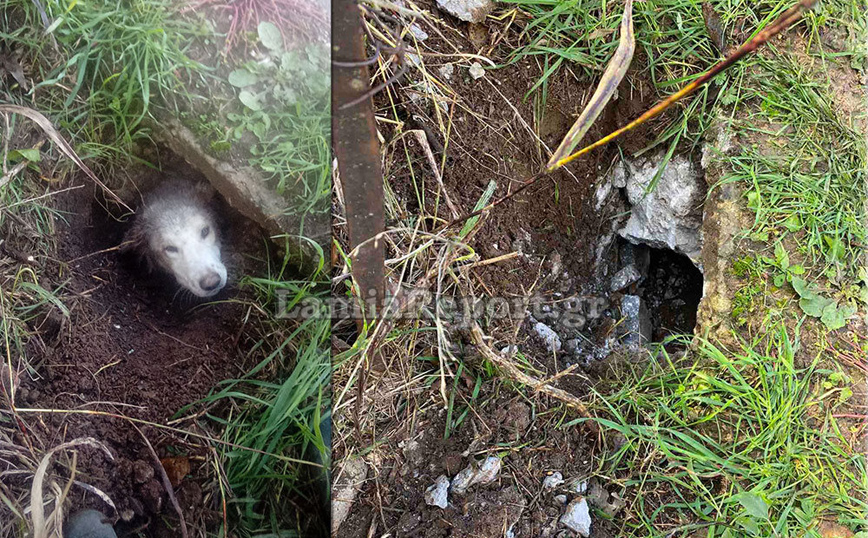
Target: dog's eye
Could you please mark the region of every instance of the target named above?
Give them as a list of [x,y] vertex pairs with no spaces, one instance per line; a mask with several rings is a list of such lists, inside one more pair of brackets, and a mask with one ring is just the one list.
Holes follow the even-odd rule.
[[171,253],[173,254],[178,252],[178,248],[174,246],[168,246],[164,249],[166,253]]
[[202,228],[201,233],[201,237],[204,238],[202,239],[207,238],[211,231],[209,226],[206,226]]

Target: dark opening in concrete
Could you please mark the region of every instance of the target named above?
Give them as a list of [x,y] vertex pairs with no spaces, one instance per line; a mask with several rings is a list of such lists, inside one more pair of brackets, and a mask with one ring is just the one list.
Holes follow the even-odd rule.
[[652,329],[651,340],[657,342],[661,341],[668,336],[676,334],[692,334],[696,325],[697,312],[703,289],[703,275],[688,257],[667,249],[657,249],[651,248],[647,276],[640,285],[639,295],[643,298],[650,315]]

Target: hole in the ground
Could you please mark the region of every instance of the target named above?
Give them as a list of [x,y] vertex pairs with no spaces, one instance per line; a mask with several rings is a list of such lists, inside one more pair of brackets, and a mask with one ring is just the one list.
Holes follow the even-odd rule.
[[651,341],[660,342],[670,335],[683,334],[692,334],[697,320],[697,312],[703,289],[703,275],[687,256],[665,249],[649,248],[650,257],[646,279],[640,284],[639,294],[645,303],[651,318]]

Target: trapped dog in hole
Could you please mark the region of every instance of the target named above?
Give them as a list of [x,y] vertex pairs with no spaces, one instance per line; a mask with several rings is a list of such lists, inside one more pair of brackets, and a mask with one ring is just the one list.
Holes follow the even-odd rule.
[[136,213],[133,224],[125,238],[123,250],[136,252],[144,262],[148,270],[158,269],[172,276],[181,287],[200,299],[215,296],[227,283],[227,270],[221,259],[221,249],[219,233],[213,208],[215,193],[209,185],[176,180],[170,180],[163,183],[143,198],[143,203]]

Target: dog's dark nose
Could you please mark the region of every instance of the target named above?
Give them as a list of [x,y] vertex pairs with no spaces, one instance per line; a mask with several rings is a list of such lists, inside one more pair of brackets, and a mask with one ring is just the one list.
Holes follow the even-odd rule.
[[205,291],[212,291],[216,289],[220,284],[221,280],[220,275],[215,272],[213,272],[200,279],[199,284],[200,288]]

